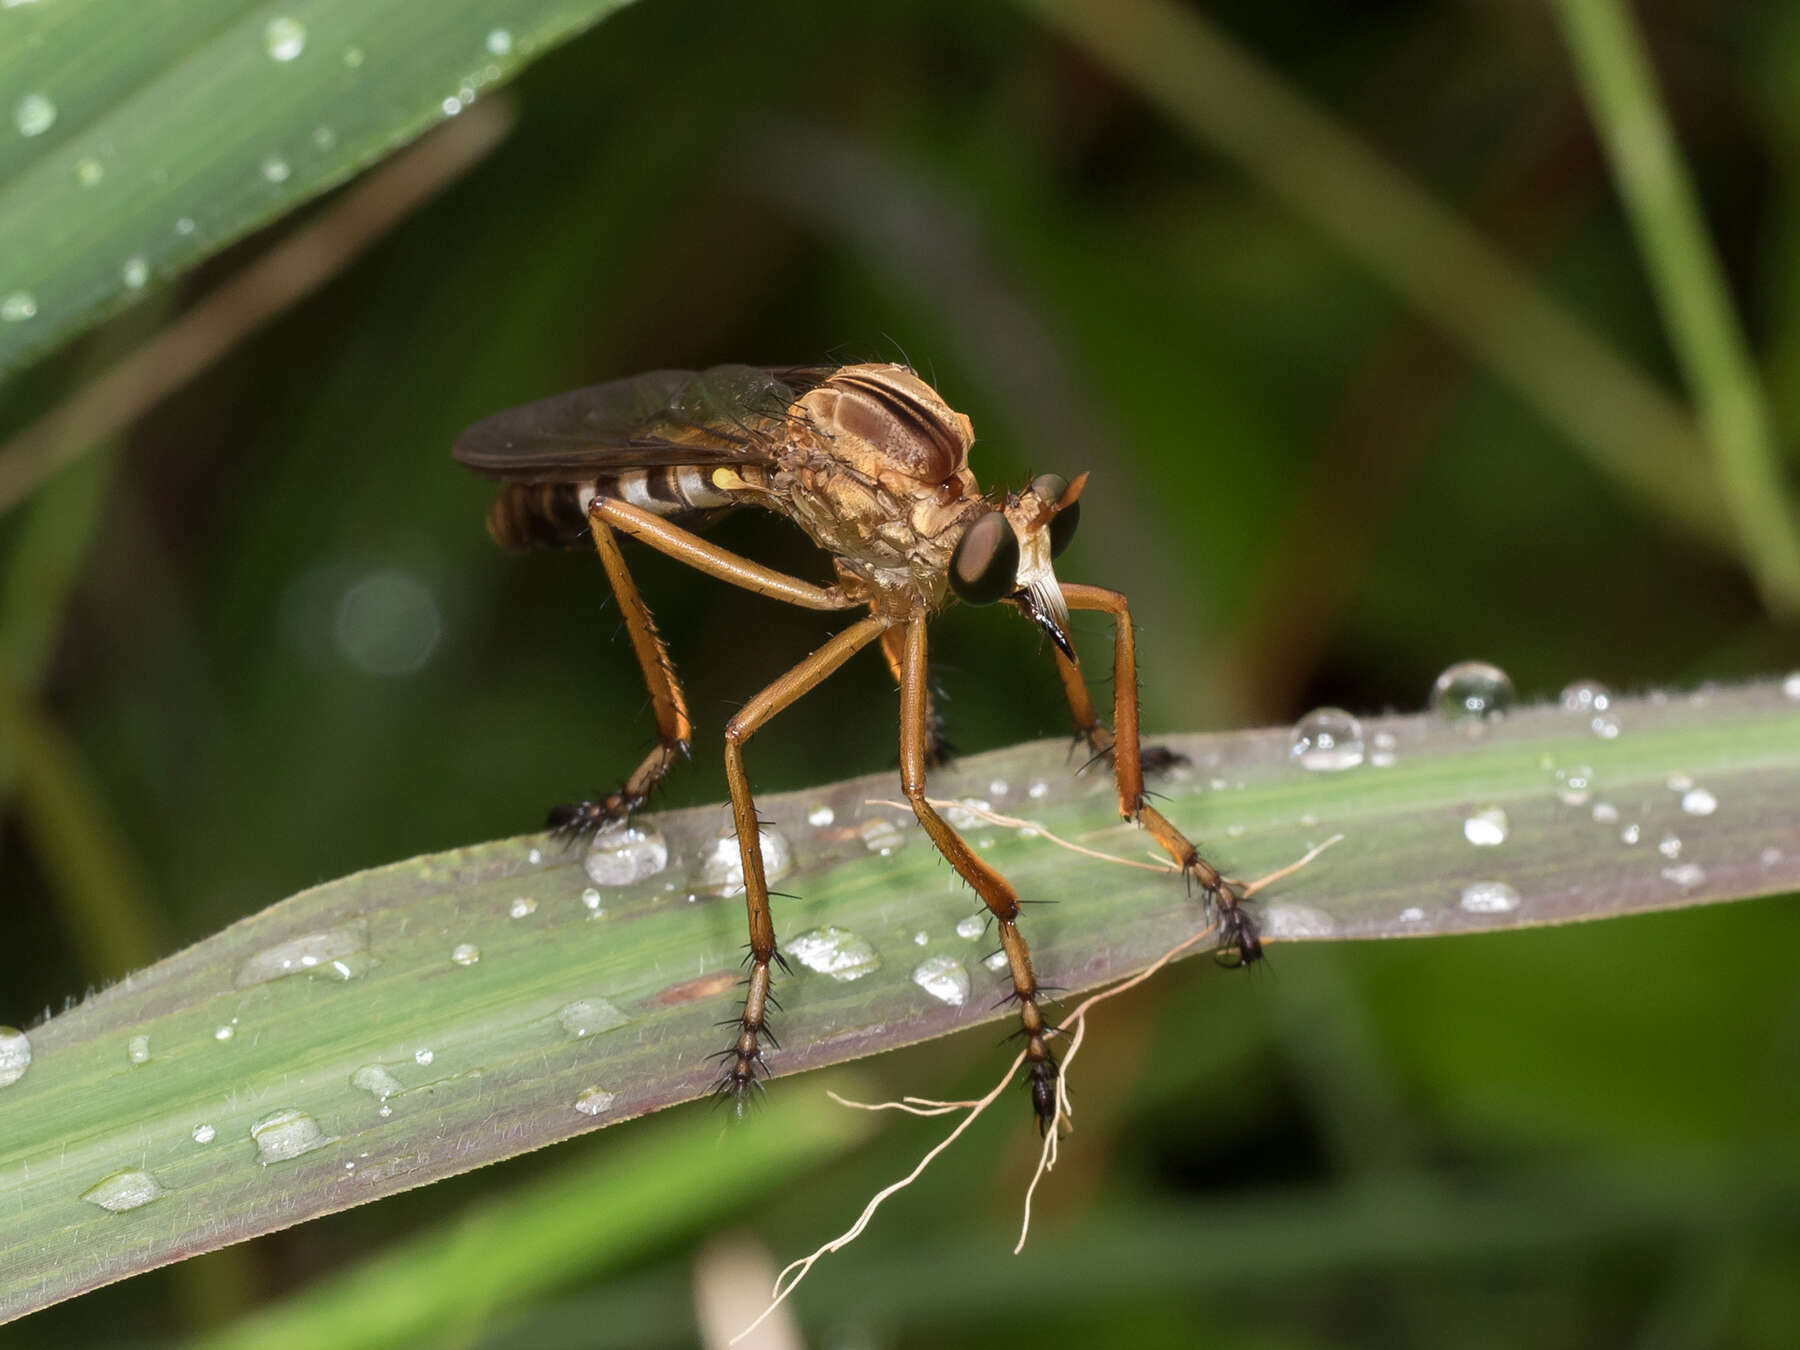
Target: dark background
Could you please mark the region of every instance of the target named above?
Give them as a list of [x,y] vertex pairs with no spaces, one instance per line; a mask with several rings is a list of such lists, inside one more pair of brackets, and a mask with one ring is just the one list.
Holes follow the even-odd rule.
[[[1498,661],[1531,700],[1585,675],[1627,691],[1791,669],[1800,639],[1765,616],[1745,572],[1622,495],[1578,450],[1305,221],[1017,9],[947,3],[716,5],[658,0],[633,7],[534,66],[514,89],[521,120],[506,146],[329,285],[45,491],[98,505],[42,690],[95,786],[159,951],[174,950],[309,884],[389,860],[535,827],[546,804],[617,781],[649,734],[645,697],[591,555],[501,556],[481,530],[490,488],[447,458],[462,425],[501,406],[660,365],[908,358],[975,424],[982,481],[1019,486],[1034,471],[1093,472],[1063,576],[1123,588],[1137,607],[1148,730],[1285,723],[1316,704],[1413,710],[1453,659]],[[1023,1110],[982,1126],[863,1240],[859,1280],[798,1302],[811,1344],[1790,1346],[1800,1307],[1796,1264],[1800,1010],[1791,904],[1775,901],[1551,933],[1289,953],[1268,978],[1240,982],[1197,962],[1170,972],[1098,1025],[1081,1121],[1026,1257],[1005,1255],[1031,1148]],[[1455,209],[1663,387],[1682,389],[1640,261],[1548,10],[1505,3],[1289,3],[1208,5],[1209,18]],[[1800,15],[1791,6],[1670,1],[1639,6],[1667,99],[1785,436],[1795,429]],[[9,1330],[11,1345],[110,1344],[123,1326],[176,1337],[324,1274],[580,1151],[615,1147],[612,1132],[110,1289]],[[638,550],[633,565],[686,681],[700,739],[667,804],[720,798],[719,729],[732,708],[818,641],[829,621],[743,596]],[[1064,731],[1066,712],[1033,633],[1011,616],[961,610],[934,637],[953,741],[970,751]],[[0,1019],[23,1022],[125,972],[98,959],[16,815],[4,833]],[[892,764],[895,711],[886,671],[867,659],[755,743],[755,781],[774,791]],[[553,1305],[507,1343],[683,1344],[688,1251],[680,1246]],[[784,1259],[838,1228],[936,1129],[903,1125],[745,1219]],[[873,1064],[893,1092],[973,1089],[993,1068],[985,1031]],[[49,403],[148,311],[29,374],[6,394],[13,412]],[[718,538],[802,575],[825,575],[806,542],[779,521],[736,517]],[[166,305],[200,293],[265,247],[265,235],[208,266]],[[967,1280],[967,1251],[988,1266],[983,1300],[946,1304],[933,1289]]]

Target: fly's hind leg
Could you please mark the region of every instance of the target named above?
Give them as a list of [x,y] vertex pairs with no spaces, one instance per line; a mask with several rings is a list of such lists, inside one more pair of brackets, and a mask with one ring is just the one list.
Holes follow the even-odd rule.
[[624,819],[644,804],[678,756],[688,753],[692,729],[683,693],[665,645],[627,567],[614,530],[596,513],[589,513],[590,531],[621,611],[651,699],[659,740],[617,791],[596,800],[586,800],[552,808],[548,821],[549,828],[572,839],[589,836],[608,823]]
[[891,626],[886,618],[868,617],[842,632],[747,702],[730,721],[725,732],[725,759],[735,828],[743,869],[748,920],[750,971],[746,996],[735,1039],[718,1057],[725,1063],[716,1089],[731,1097],[740,1114],[764,1064],[762,1041],[769,1036],[767,1027],[772,963],[778,960],[768,889],[760,845],[759,826],[743,761],[742,746],[760,727],[836,671],[851,656]]
[[[1262,945],[1244,903],[1244,886],[1218,872],[1171,822],[1144,799],[1144,771],[1150,754],[1140,748],[1138,691],[1134,633],[1126,597],[1118,592],[1090,585],[1066,584],[1061,587],[1068,609],[1105,612],[1114,618],[1114,720],[1107,747],[1112,753],[1121,816],[1145,827],[1194,884],[1198,882],[1216,916],[1220,935],[1219,958],[1231,964],[1248,964],[1262,957]],[[1084,708],[1091,725],[1098,725],[1078,669],[1059,654],[1059,665],[1080,727]]]
[[1013,984],[1012,1000],[1017,1003],[1035,1112],[1044,1130],[1055,1118],[1058,1066],[1046,1039],[1051,1029],[1039,1005],[1040,992],[1025,939],[1017,928],[1021,905],[1011,884],[971,849],[965,840],[938,813],[926,799],[926,752],[929,730],[929,703],[927,687],[927,616],[921,611],[909,618],[904,631],[901,677],[900,747],[903,788],[909,803],[941,854],[977,892],[996,919]]

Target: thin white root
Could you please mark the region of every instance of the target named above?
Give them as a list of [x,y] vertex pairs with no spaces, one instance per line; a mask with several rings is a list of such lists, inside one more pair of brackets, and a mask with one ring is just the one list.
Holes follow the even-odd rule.
[[[1003,815],[965,800],[927,798],[927,804],[941,811],[961,811],[999,827],[1031,831],[1053,844],[1083,856],[1128,867],[1161,872],[1179,872],[1179,866],[1170,859],[1157,855],[1158,861],[1146,863],[1095,850],[1056,835],[1035,821]],[[886,806],[911,811],[910,804],[886,799],[867,799],[864,804]]]

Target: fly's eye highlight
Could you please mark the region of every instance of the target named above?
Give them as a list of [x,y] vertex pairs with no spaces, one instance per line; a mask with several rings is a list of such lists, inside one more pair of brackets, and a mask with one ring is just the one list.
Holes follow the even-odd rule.
[[1017,589],[1017,570],[1021,554],[1017,539],[1003,512],[993,511],[974,522],[966,531],[954,551],[949,576],[950,588],[965,602],[974,605],[988,605],[996,602]]
[[[1049,523],[1050,554],[1053,559],[1061,555],[1072,540],[1079,521],[1079,501],[1075,501],[1056,513]],[[1061,499],[1070,486],[1067,480],[1053,472],[1037,476],[1031,482],[1028,489],[1044,503],[1053,504]]]

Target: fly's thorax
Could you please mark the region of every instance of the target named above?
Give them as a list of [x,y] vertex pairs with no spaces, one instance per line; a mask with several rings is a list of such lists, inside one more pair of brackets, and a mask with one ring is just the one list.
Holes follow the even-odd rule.
[[930,385],[904,366],[881,364],[845,365],[798,401],[791,412],[794,423],[810,432],[827,454],[871,480],[887,484],[903,495],[945,485],[965,469],[974,437],[969,418],[951,409]]

